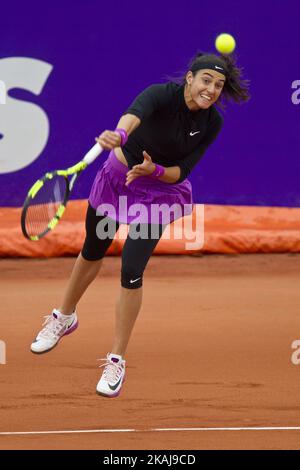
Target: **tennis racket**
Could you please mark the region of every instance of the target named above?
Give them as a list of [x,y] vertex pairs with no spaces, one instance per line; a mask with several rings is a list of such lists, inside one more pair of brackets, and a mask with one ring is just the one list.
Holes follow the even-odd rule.
[[21,217],[21,223],[22,231],[25,237],[30,240],[35,241],[39,240],[56,227],[64,212],[74,186],[80,174],[100,155],[103,150],[101,146],[97,143],[87,153],[82,160],[75,165],[64,170],[58,170],[46,173],[42,178],[36,181],[29,191],[23,206]]

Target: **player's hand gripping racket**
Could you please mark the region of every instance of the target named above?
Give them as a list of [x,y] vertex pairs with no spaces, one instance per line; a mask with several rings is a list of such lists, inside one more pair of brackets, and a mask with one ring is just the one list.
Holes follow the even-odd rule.
[[30,240],[35,241],[39,240],[56,227],[64,212],[71,193],[75,183],[81,172],[99,156],[103,150],[97,142],[79,163],[65,170],[58,170],[47,173],[33,185],[29,191],[23,206],[21,217],[21,225],[24,236]]

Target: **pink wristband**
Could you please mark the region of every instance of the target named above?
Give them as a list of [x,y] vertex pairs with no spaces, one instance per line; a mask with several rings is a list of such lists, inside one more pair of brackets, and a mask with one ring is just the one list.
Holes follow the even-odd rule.
[[165,168],[157,164],[155,164],[155,168],[153,172],[150,176],[153,178],[158,179],[165,173]]
[[114,130],[116,131],[115,132],[119,133],[119,134],[121,138],[121,146],[124,146],[126,143],[128,139],[128,135],[126,131],[124,129],[118,128]]

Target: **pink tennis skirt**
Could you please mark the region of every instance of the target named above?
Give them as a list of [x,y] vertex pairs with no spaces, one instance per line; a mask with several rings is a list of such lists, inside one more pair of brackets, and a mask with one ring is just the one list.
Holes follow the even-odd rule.
[[187,179],[180,183],[176,184],[169,184],[150,177],[139,177],[132,182],[127,186],[125,186],[127,172],[129,171],[128,167],[118,160],[112,149],[108,158],[98,172],[92,186],[89,198],[89,202],[92,207],[97,210],[97,215],[105,215],[122,224],[140,223],[163,224],[167,224],[184,216],[191,214],[193,209],[192,190],[191,184]]

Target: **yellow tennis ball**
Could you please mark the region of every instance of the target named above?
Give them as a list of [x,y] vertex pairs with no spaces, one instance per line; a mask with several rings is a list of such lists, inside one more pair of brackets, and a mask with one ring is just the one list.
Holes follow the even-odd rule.
[[234,38],[232,35],[225,33],[218,35],[215,42],[215,46],[218,51],[223,54],[229,54],[233,52],[236,46],[236,43]]

